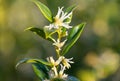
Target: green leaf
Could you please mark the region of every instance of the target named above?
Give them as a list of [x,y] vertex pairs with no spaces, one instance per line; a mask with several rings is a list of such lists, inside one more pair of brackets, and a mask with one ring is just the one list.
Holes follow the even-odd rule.
[[73,5],[69,7],[65,10],[65,12],[70,13],[71,12],[75,9],[76,5]]
[[33,32],[38,35],[44,39],[51,41],[52,43],[52,41],[49,37],[48,39],[46,38],[46,34],[43,29],[32,27],[30,27],[24,30],[29,30]]
[[75,77],[71,76],[68,76],[66,80],[64,81],[81,81]]
[[48,75],[48,71],[49,71],[47,67],[46,68],[46,64],[47,66],[51,66],[51,64],[43,60],[39,59],[32,59],[27,58],[20,60],[16,65],[16,69],[20,64],[27,63],[31,63],[33,67],[33,69],[36,75],[42,80],[49,77]]
[[48,79],[49,77],[49,73],[48,75],[49,70],[46,66],[40,63],[33,63],[32,66],[35,73],[39,78],[41,81],[45,80],[43,79]]
[[16,69],[20,64],[27,63],[39,63],[50,66],[52,65],[48,62],[41,59],[33,59],[25,58],[21,60],[16,64]]
[[37,0],[32,0],[38,7],[42,13],[45,17],[47,19],[51,22],[53,22],[53,17],[51,12],[49,8],[45,5],[44,4]]
[[43,29],[32,27],[30,27],[24,30],[29,30],[33,32],[41,37],[45,39],[45,31],[44,33]]
[[80,36],[83,30],[86,23],[82,23],[78,25],[74,27],[73,27],[68,36],[65,46],[63,48],[61,55],[65,55],[74,44],[78,39]]

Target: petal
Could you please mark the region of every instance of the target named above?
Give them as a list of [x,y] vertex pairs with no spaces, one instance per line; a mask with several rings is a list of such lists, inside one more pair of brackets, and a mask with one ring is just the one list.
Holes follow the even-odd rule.
[[58,60],[56,62],[57,65],[61,63],[60,62],[64,59],[63,58],[61,55]]
[[53,57],[48,57],[47,60],[49,62],[53,65],[55,65],[55,59],[54,61]]
[[60,16],[62,12],[62,9],[65,7],[60,7],[62,8],[58,7],[58,11],[56,17],[59,18],[60,18]]
[[55,75],[55,77],[58,76],[57,68],[55,66],[51,69],[54,71]]
[[62,26],[68,29],[71,28],[73,27],[71,26],[69,26],[68,23],[62,23]]
[[62,14],[60,19],[63,21],[65,18],[67,14],[68,13],[64,13],[62,10]]
[[64,19],[64,20],[68,18],[70,18],[70,17],[72,14],[72,12],[71,12],[65,16]]
[[61,64],[60,63],[61,69],[59,72],[59,76],[62,78],[66,76],[62,76],[65,75],[64,73],[65,67],[66,66],[64,66]]

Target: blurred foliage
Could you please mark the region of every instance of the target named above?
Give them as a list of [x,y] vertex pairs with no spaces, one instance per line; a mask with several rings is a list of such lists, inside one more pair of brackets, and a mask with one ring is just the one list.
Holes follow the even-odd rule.
[[[84,21],[88,23],[84,30],[81,37],[66,56],[73,57],[75,62],[72,66],[72,67],[67,73],[74,76],[78,77],[82,81],[120,81],[120,44],[120,15],[119,17],[120,11],[120,0],[39,0],[42,2],[48,6],[49,6],[52,11],[55,12],[57,11],[57,6],[64,6],[66,7],[76,3],[77,7],[74,12],[73,20],[72,21],[72,25],[74,25]],[[43,39],[42,39],[27,31],[25,33],[24,29],[30,26],[44,27],[44,24],[48,24],[48,21],[44,19],[44,18],[35,5],[29,0],[0,0],[0,81],[38,81],[38,80],[35,76],[31,68],[31,65],[23,65],[18,68],[18,70],[15,69],[15,63],[22,58],[28,57],[37,58],[46,58],[46,56],[50,56],[55,53],[49,42],[47,42]]]

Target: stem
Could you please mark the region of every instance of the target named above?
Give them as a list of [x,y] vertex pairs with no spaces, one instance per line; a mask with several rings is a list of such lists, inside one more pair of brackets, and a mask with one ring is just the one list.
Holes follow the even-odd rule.
[[58,59],[60,56],[60,50],[56,49]]
[[[57,32],[58,34],[58,40],[61,41],[61,27],[60,27]],[[57,56],[59,58],[61,54],[60,53],[59,47],[56,48]],[[59,43],[61,43],[60,41]]]
[[58,31],[58,38],[60,42],[61,40],[61,26]]

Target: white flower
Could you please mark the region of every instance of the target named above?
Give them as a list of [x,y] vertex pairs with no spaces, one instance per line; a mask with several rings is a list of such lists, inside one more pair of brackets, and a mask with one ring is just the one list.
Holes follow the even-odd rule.
[[58,7],[58,11],[57,14],[54,18],[54,22],[48,26],[45,26],[46,28],[51,29],[53,28],[58,29],[60,27],[64,27],[68,29],[73,27],[68,25],[70,24],[68,23],[63,21],[67,19],[67,18],[71,18],[70,17],[72,13],[73,12],[68,13],[63,11],[62,9],[64,8],[62,7],[63,8]]
[[66,67],[61,64],[60,67],[61,65],[61,70],[59,72],[59,77],[62,78],[66,78],[68,75],[64,73],[65,68]]
[[54,45],[59,49],[57,50],[61,50],[61,49],[67,40],[65,40],[62,42],[60,42],[59,38],[56,42],[55,39],[53,45]]
[[49,62],[53,65],[51,66],[56,66],[60,64],[63,59],[62,57],[59,57],[58,60],[55,61],[53,58],[54,57],[48,57],[47,60]]
[[56,64],[60,64],[62,62],[63,58],[61,57],[60,56],[56,62]]
[[63,57],[59,57],[58,60],[55,61],[53,58],[54,57],[48,57],[47,60],[49,62],[53,65],[51,66],[56,66],[60,64],[63,59]]
[[60,64],[61,68],[59,72],[58,73],[57,67],[53,66],[52,69],[53,73],[54,71],[54,76],[52,77],[56,78],[58,77],[61,78],[66,78],[68,75],[64,73],[65,69],[65,65],[64,67],[62,64]]
[[69,69],[71,67],[70,63],[75,63],[72,61],[70,61],[74,58],[70,58],[68,59],[63,56],[63,60],[62,61],[63,65]]
[[54,76],[52,77],[57,78],[57,77],[62,78],[66,78],[68,75],[64,73],[65,69],[65,65],[64,67],[61,63],[61,66],[60,64],[61,68],[59,72],[58,73],[57,67],[53,66],[55,67],[52,67],[52,71],[54,72]]
[[54,76],[54,77],[58,77],[58,74],[57,69],[54,65],[52,68],[52,70],[53,70],[55,75]]
[[56,66],[55,59],[54,61],[53,57],[49,57],[48,56],[47,61],[51,63],[51,64]]
[[62,60],[60,57],[56,62],[53,58],[54,57],[49,57],[48,56],[47,61],[51,63],[53,67],[59,65]]

